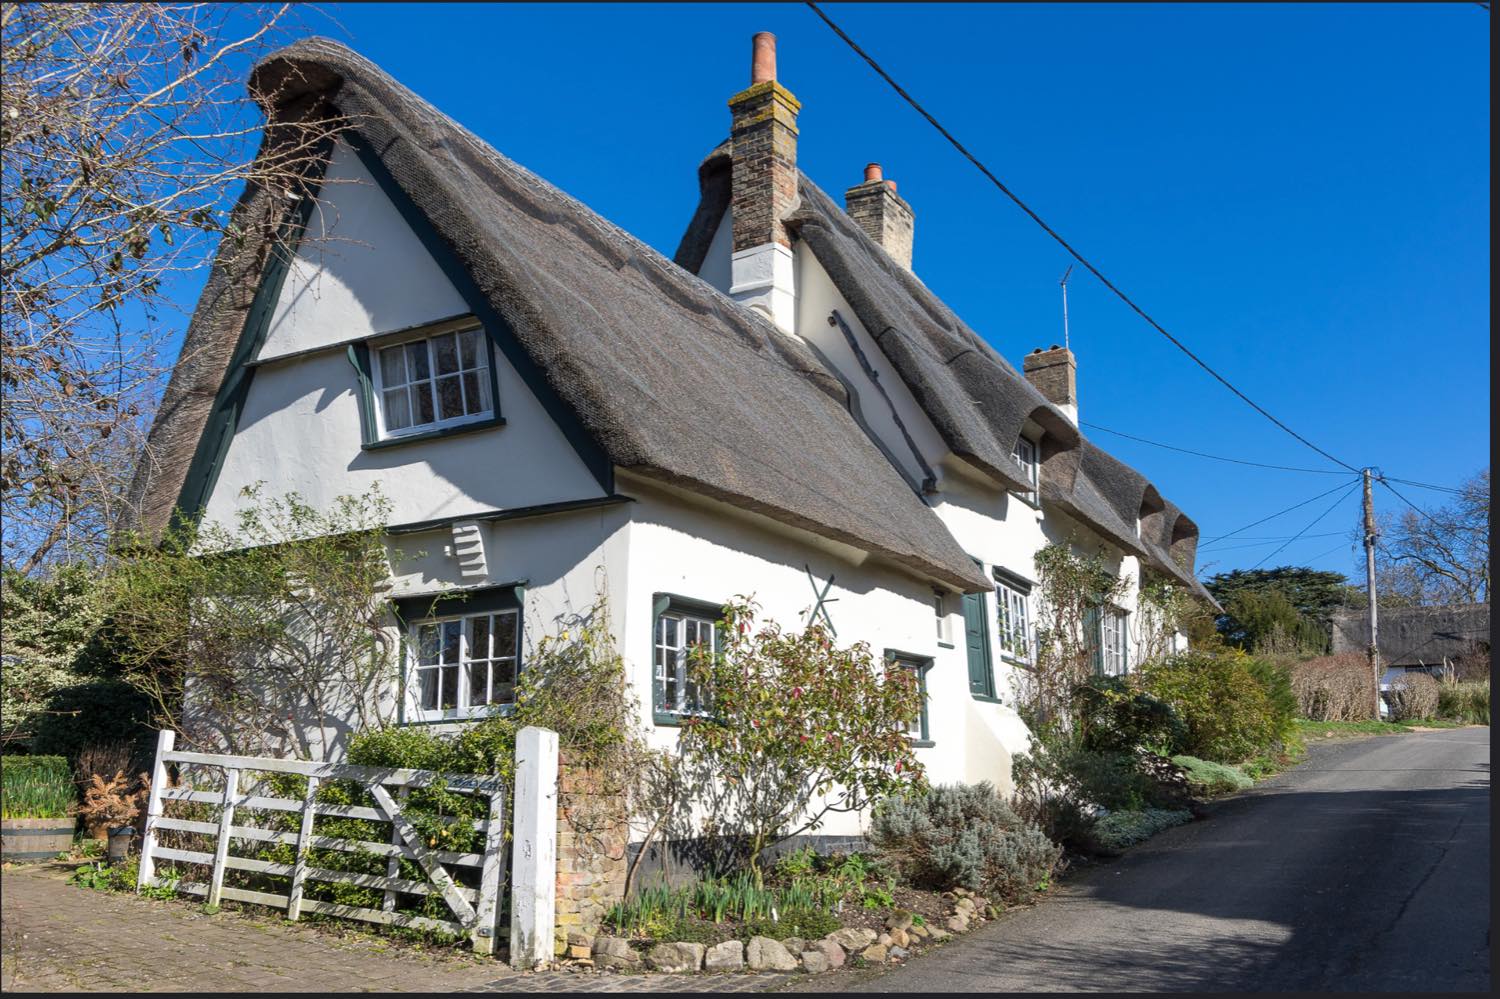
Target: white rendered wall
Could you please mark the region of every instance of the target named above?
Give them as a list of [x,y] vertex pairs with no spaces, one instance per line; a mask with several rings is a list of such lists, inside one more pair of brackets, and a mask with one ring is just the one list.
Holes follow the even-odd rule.
[[700,277],[718,290],[728,294],[732,284],[732,225],[729,211],[727,208],[718,225],[698,272]]
[[468,312],[465,302],[350,147],[341,142],[336,145],[304,239],[291,264],[258,359],[265,360],[322,346],[404,329],[411,326]]
[[333,179],[323,190],[324,212],[341,238],[306,257],[300,252],[285,287],[261,358],[281,358],[259,365],[223,466],[207,505],[207,521],[230,522],[243,488],[261,483],[270,496],[295,491],[319,509],[340,495],[362,495],[378,484],[392,506],[390,521],[394,525],[601,496],[602,489],[524,381],[498,350],[492,349],[504,426],[377,449],[362,449],[356,373],[342,344],[352,338],[386,333],[467,312],[466,305],[347,147],[340,146],[329,168]]
[[[913,482],[920,484],[926,476],[897,424],[896,416],[915,442],[918,450],[940,480],[939,461],[948,448],[898,373],[860,321],[814,254],[800,240],[795,248],[798,272],[797,334],[818,348],[839,370],[847,382],[855,388],[864,421]],[[839,327],[828,322],[834,310],[845,320],[889,399],[871,382]]]

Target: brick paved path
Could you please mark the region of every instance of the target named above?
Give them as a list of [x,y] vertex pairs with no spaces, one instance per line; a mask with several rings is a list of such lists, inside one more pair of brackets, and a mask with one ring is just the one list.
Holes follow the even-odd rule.
[[80,889],[65,883],[71,869],[56,864],[13,868],[0,874],[0,987],[5,991],[65,991],[318,992],[351,991],[441,992],[624,991],[760,991],[785,982],[787,975],[628,975],[566,972],[516,973],[497,961],[464,953],[420,952],[362,932],[341,937],[265,914],[224,911],[209,917],[194,903],[153,901],[130,895]]

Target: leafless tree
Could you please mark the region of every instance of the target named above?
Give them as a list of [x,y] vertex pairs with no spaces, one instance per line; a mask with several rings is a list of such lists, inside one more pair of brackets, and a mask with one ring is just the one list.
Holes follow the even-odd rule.
[[[222,239],[253,246],[265,226],[276,231],[340,122],[320,108],[289,127],[263,131],[262,107],[275,95],[246,93],[245,82],[253,62],[297,33],[290,5],[175,3],[14,3],[0,15],[3,56],[0,98],[0,151],[3,155],[0,251],[3,321],[0,379],[4,402],[0,489],[3,493],[5,566],[27,573],[50,561],[97,557],[115,518],[145,436],[165,369],[164,356],[185,323],[176,302],[189,301]],[[259,213],[232,210],[247,185],[286,194]]]
[[1435,508],[1421,510],[1405,507],[1394,517],[1382,518],[1376,561],[1377,585],[1384,603],[1387,595],[1406,605],[1434,605],[1488,601],[1490,574],[1490,480],[1487,466],[1464,484],[1451,503]]

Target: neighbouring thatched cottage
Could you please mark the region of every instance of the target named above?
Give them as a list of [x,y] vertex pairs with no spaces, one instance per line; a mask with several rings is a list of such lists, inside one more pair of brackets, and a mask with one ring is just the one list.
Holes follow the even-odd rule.
[[[1382,690],[1396,677],[1409,672],[1423,672],[1442,676],[1457,662],[1480,651],[1487,656],[1490,642],[1490,604],[1483,603],[1379,609],[1377,625],[1380,660],[1383,666]],[[1336,611],[1332,618],[1332,653],[1367,652],[1371,640],[1367,609]]]
[[[1079,433],[1075,356],[1060,347],[1025,355],[1023,376],[912,273],[914,211],[872,166],[839,204],[796,168],[798,102],[776,78],[770,36],[759,36],[753,83],[731,99],[731,136],[698,167],[703,197],[672,261],[505,157],[346,47],[316,38],[282,50],[255,71],[273,119],[325,102],[353,122],[334,148],[309,228],[332,235],[250,271],[241,252],[223,250],[193,320],[134,487],[142,528],[159,529],[176,510],[228,523],[248,485],[322,504],[380,485],[391,502],[390,541],[423,556],[400,563],[392,596],[409,607],[459,587],[469,595],[405,626],[445,637],[399,661],[401,723],[456,725],[504,708],[531,642],[604,591],[640,710],[658,745],[670,745],[692,704],[681,674],[684,652],[734,594],[754,594],[767,617],[793,625],[822,603],[843,643],[862,639],[923,676],[927,711],[911,734],[934,782],[1010,782],[1011,758],[1028,746],[1010,691],[1033,655],[1033,555],[1049,541],[1068,541],[1105,557],[1129,585],[1094,621],[1100,669],[1129,671],[1140,635],[1136,598],[1142,579],[1156,575],[1205,596],[1192,571],[1198,528],[1144,478]],[[844,816],[826,834],[859,833],[860,816]]]

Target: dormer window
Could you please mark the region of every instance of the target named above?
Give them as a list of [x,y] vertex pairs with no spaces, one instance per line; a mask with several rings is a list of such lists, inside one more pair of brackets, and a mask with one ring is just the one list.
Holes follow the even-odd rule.
[[477,328],[417,338],[378,348],[374,374],[380,436],[385,439],[487,419],[493,415],[489,344],[482,331]]
[[1030,487],[1028,491],[1015,494],[1034,505],[1038,502],[1038,448],[1036,443],[1024,436],[1019,436],[1012,457],[1022,470]]

